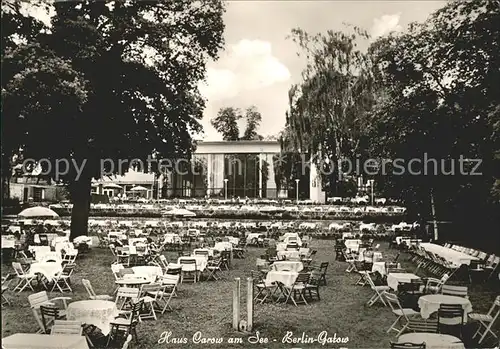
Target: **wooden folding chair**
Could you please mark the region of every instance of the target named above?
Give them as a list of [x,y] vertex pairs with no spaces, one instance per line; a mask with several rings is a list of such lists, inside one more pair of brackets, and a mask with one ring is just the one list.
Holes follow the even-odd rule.
[[496,321],[499,317],[500,311],[500,296],[497,296],[490,309],[486,314],[475,313],[471,313],[468,315],[471,320],[479,322],[478,330],[474,333],[473,338],[474,338],[478,335],[480,336],[479,343],[480,345],[489,333],[498,339],[497,334],[494,333],[492,329]]
[[67,301],[72,299],[69,297],[58,297],[49,299],[46,291],[42,291],[28,296],[28,300],[33,313],[35,319],[39,327],[38,333],[45,333],[46,329],[43,324],[41,314],[39,314],[40,306],[45,305],[50,305],[54,306],[56,301],[61,301],[64,309],[60,309],[59,313],[59,317],[61,318],[65,317],[67,308]]
[[384,299],[383,293],[389,291],[390,287],[386,285],[376,285],[371,277],[372,273],[371,274],[370,272],[365,274],[365,278],[374,293],[371,298],[367,301],[367,306],[371,306],[378,302],[379,301],[385,306],[387,305]]
[[[409,317],[419,315],[419,313],[409,308],[402,308],[402,307],[398,298],[397,295],[384,291],[382,295],[389,304],[393,313],[398,317],[389,328],[386,333],[393,331],[397,332],[397,336],[402,332],[408,327],[409,321]],[[395,328],[402,320],[406,320],[401,329]]]
[[79,335],[81,336],[83,331],[82,327],[82,323],[78,321],[59,320],[55,320],[52,326],[50,335]]
[[55,276],[53,280],[54,284],[51,291],[52,293],[56,287],[58,288],[61,293],[63,293],[66,291],[73,292],[73,291],[70,285],[71,283],[71,276],[76,266],[75,264],[66,264],[60,272]]
[[[289,286],[284,286],[287,291],[287,297],[285,301],[285,305],[291,299],[294,305],[297,306],[299,305],[296,303],[303,303],[308,305],[305,295],[306,286],[309,282],[310,277],[309,273],[299,273],[293,285]],[[297,300],[297,296],[299,296],[298,298]]]
[[212,280],[212,279],[217,281],[221,279],[221,276],[218,275],[222,272],[221,268],[223,261],[222,263],[222,258],[218,258],[208,262],[206,269],[208,273],[207,277],[207,281]]
[[140,292],[140,296],[139,300],[143,302],[144,304],[143,310],[148,307],[148,313],[143,313],[141,312],[139,316],[140,320],[151,318],[157,320],[155,308],[158,308],[158,301],[161,297],[163,288],[160,283],[153,283],[147,284],[142,285]]
[[130,316],[127,318],[122,318],[120,317],[113,320],[110,324],[111,329],[108,337],[107,348],[111,340],[116,341],[120,336],[120,334],[124,334],[125,339],[131,334],[134,338],[136,343],[139,343],[137,334],[136,329],[137,324],[140,319],[140,313],[143,306],[143,301],[135,301],[132,305],[130,312]]
[[180,279],[180,275],[178,274],[176,275],[166,274],[159,277],[159,281],[162,287],[160,299],[159,297],[158,302],[159,304],[163,303],[163,306],[161,312],[163,314],[168,310],[174,311],[170,304],[171,299],[176,296],[176,292],[178,284]]
[[138,288],[124,287],[119,287],[118,291],[117,292],[115,302],[117,306],[118,309],[123,311],[123,310],[127,311],[129,307],[131,307],[133,303],[139,299],[140,291]]
[[13,292],[17,292],[19,293],[21,292],[28,287],[34,292],[34,288],[31,284],[36,278],[36,274],[32,274],[31,271],[25,273],[20,263],[16,262],[13,262],[12,265],[13,268],[19,281],[13,290]]
[[457,337],[462,338],[462,331],[464,319],[464,310],[460,304],[441,304],[438,311],[438,329],[439,333],[453,335]]
[[253,280],[253,285],[256,290],[254,293],[254,301],[260,301],[261,305],[268,297],[272,299],[272,297],[276,291],[276,285],[269,283],[262,277],[262,273],[255,271],[251,271],[251,276]]
[[9,299],[5,296],[5,292],[9,289],[9,286],[11,282],[16,276],[16,274],[9,273],[7,276],[2,277],[1,290],[1,303],[2,307],[4,304],[10,305],[10,303]]
[[96,294],[89,280],[85,279],[82,279],[82,283],[86,290],[91,300],[105,300],[110,301],[114,299],[112,296],[106,295],[96,295]]

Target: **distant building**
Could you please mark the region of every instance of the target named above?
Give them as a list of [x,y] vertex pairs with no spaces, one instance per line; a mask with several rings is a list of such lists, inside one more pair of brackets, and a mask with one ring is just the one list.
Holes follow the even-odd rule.
[[64,187],[56,185],[49,179],[39,177],[39,176],[25,174],[19,176],[17,175],[13,176],[9,184],[10,196],[12,198],[16,198],[21,202],[54,202],[66,199],[66,191]]

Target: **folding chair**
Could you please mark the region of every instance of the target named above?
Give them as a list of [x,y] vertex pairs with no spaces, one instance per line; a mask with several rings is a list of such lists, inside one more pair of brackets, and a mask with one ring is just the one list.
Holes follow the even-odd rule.
[[141,313],[139,316],[140,320],[151,318],[157,320],[157,318],[155,310],[158,306],[158,299],[161,298],[161,293],[163,288],[160,283],[153,283],[149,284],[142,285],[140,292],[140,296],[139,300],[143,302],[145,306],[144,305],[143,309],[147,307],[149,308],[149,312],[145,314]]
[[[310,276],[308,273],[299,273],[293,285],[289,286],[284,286],[287,292],[287,296],[285,301],[285,305],[291,299],[294,305],[298,306],[297,302],[308,305],[305,295],[306,286],[309,282]],[[298,294],[299,298],[296,300]]]
[[161,313],[164,314],[167,309],[173,311],[172,307],[170,306],[170,302],[172,298],[176,296],[176,292],[178,284],[180,279],[180,275],[165,274],[165,275],[159,277],[159,281],[162,287],[162,288],[158,302],[159,304],[163,303],[163,307]]
[[437,320],[423,319],[418,318],[414,317],[410,317],[408,323],[408,325],[405,332],[428,333],[438,333],[438,324]]
[[[134,337],[136,343],[139,343],[137,334],[136,329],[137,324],[140,319],[140,312],[143,306],[143,301],[134,301],[131,307],[130,314],[130,318],[123,318],[119,317],[110,322],[110,330],[106,347],[108,347],[111,340],[116,341],[120,336],[122,332],[127,339],[130,334]],[[139,291],[138,289],[135,290]]]
[[387,305],[384,299],[383,294],[385,292],[389,291],[390,287],[386,285],[376,285],[371,277],[371,273],[366,273],[365,278],[374,293],[367,303],[368,307],[373,305],[379,301],[385,306]]
[[180,260],[182,266],[181,279],[181,283],[183,283],[186,279],[186,281],[190,280],[195,283],[197,282],[198,277],[198,273],[196,259],[184,259],[184,258]]
[[12,265],[13,268],[19,281],[18,283],[13,290],[13,292],[21,292],[27,287],[29,287],[33,292],[35,291],[32,286],[31,284],[36,278],[36,274],[32,274],[30,270],[27,274],[24,271],[20,263],[16,262],[13,262]]
[[66,316],[59,313],[59,309],[55,306],[50,304],[44,304],[46,305],[41,305],[40,308],[41,319],[45,335],[49,333],[49,326],[55,322],[57,320],[63,319]]
[[63,293],[66,291],[73,292],[73,291],[70,285],[71,281],[71,279],[70,279],[76,265],[74,264],[68,264],[64,265],[63,270],[58,273],[54,278],[53,280],[54,284],[51,290],[52,293],[56,287],[58,288],[61,293]]
[[94,291],[92,286],[89,280],[85,279],[82,279],[82,283],[86,290],[91,300],[105,300],[110,301],[114,299],[112,296],[106,295],[96,295],[95,291]]
[[212,279],[217,281],[221,279],[221,277],[217,274],[222,272],[221,268],[222,264],[222,260],[221,258],[217,258],[208,262],[206,269],[208,273],[207,280],[208,281]]
[[117,306],[118,309],[122,311],[127,311],[129,306],[130,306],[136,301],[139,299],[140,291],[138,288],[124,287],[119,287],[118,291],[117,292],[115,302]]
[[[420,314],[412,309],[406,308],[402,308],[397,295],[384,291],[382,295],[389,304],[393,313],[397,316],[397,318],[387,331],[388,334],[391,331],[396,331],[398,336],[402,332],[408,327],[409,321],[409,317]],[[395,327],[400,323],[402,319],[406,320],[401,329]]]
[[344,256],[345,260],[349,265],[345,272],[348,272],[357,271],[355,263],[357,261],[357,257],[353,254],[347,253],[344,252]]
[[9,289],[10,282],[16,277],[16,274],[9,273],[7,276],[2,277],[1,290],[1,303],[2,307],[4,304],[10,305],[10,303],[9,299],[5,296],[5,292]]
[[276,287],[274,284],[266,282],[266,280],[262,277],[262,273],[255,271],[251,271],[251,276],[253,280],[253,285],[257,292],[254,293],[254,301],[260,301],[261,305],[268,297],[272,299],[272,297],[276,291]]
[[50,335],[77,335],[81,336],[83,331],[82,327],[82,323],[78,321],[59,320],[55,320],[52,326]]
[[66,314],[67,305],[67,301],[72,299],[69,297],[58,297],[49,299],[46,291],[42,291],[37,293],[29,295],[28,298],[29,303],[36,321],[39,326],[39,329],[37,333],[45,333],[46,330],[44,326],[41,318],[41,314],[39,314],[40,306],[45,305],[55,305],[54,303],[57,301],[61,301],[63,305],[63,309],[60,309],[59,314],[62,319]]
[[310,278],[308,283],[306,286],[306,290],[311,300],[313,300],[313,299],[315,295],[319,301],[320,299],[319,287],[320,285],[321,275],[319,271],[315,270],[313,270],[310,275]]
[[320,285],[322,285],[326,286],[327,284],[326,276],[328,265],[329,267],[329,262],[321,262],[320,267],[319,265],[320,281]]
[[460,304],[441,304],[438,310],[438,332],[444,334],[448,334],[453,335],[457,337],[462,338],[462,330],[464,318],[464,310]]
[[500,296],[497,296],[491,307],[488,312],[489,313],[484,314],[476,313],[471,313],[468,315],[471,320],[479,322],[479,326],[476,332],[474,333],[473,338],[474,338],[478,335],[480,335],[479,343],[480,345],[488,333],[492,334],[496,338],[498,338],[496,334],[494,333],[492,329],[496,320],[498,319],[500,312]]

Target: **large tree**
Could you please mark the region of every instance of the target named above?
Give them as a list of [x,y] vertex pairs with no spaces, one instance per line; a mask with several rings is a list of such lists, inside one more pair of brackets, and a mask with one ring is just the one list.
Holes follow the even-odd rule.
[[[55,10],[50,31],[40,31],[33,40],[12,49],[1,66],[8,71],[7,80],[2,82],[2,120],[4,125],[15,125],[20,132],[10,142],[19,144],[26,158],[49,160],[40,163],[51,170],[52,176],[67,183],[73,204],[71,227],[71,238],[86,233],[90,201],[91,178],[99,178],[104,173],[122,173],[128,169],[127,159],[145,159],[152,154],[157,158],[189,157],[193,149],[192,134],[199,131],[204,101],[198,90],[199,81],[204,79],[207,59],[216,59],[222,44],[224,4],[220,0],[138,1],[100,1],[62,1],[54,3]],[[54,173],[57,159],[67,159],[77,164],[81,171],[76,171],[72,163],[66,174]]]
[[[299,54],[306,56],[308,64],[303,72],[303,82],[290,88],[289,95],[289,110],[287,114],[286,129],[282,138],[283,152],[295,152],[308,153],[317,165],[330,167],[323,172],[331,175],[321,178],[329,188],[330,194],[338,194],[337,185],[339,170],[337,164],[344,156],[353,159],[363,150],[363,136],[367,118],[374,103],[375,83],[371,61],[366,51],[357,46],[370,38],[361,28],[353,27],[345,32],[329,31],[325,34],[311,35],[300,29],[293,29],[292,38],[300,47]],[[329,161],[323,162],[326,157]]]
[[[495,180],[498,176],[498,160],[495,156],[500,148],[498,128],[500,117],[500,31],[497,25],[500,21],[500,9],[498,1],[481,0],[472,2],[452,1],[434,13],[424,23],[412,24],[406,33],[382,38],[370,48],[380,73],[380,80],[385,96],[380,98],[368,124],[371,137],[372,154],[393,159],[402,158],[407,162],[413,159],[431,158],[447,161],[445,168],[447,173],[453,170],[450,163],[455,162],[454,172],[449,175],[444,175],[440,163],[435,176],[432,162],[427,176],[410,174],[384,176],[379,182],[387,192],[399,195],[420,212],[436,211],[439,220],[454,220],[463,229],[465,236],[482,225],[481,231],[487,232],[493,226],[492,219],[498,215],[498,199],[494,200],[490,194]],[[475,162],[464,162],[464,168],[469,174],[460,174],[459,163],[460,156],[464,159],[481,159],[481,176],[470,175]],[[454,239],[460,238],[459,232],[455,230]],[[489,236],[485,233],[485,242]]]

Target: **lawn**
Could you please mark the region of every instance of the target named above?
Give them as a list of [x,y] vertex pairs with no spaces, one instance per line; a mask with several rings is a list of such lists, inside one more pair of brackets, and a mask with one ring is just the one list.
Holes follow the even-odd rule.
[[[354,286],[358,275],[345,273],[346,263],[335,261],[334,242],[330,240],[313,240],[311,248],[318,250],[315,261],[326,261],[330,263],[327,275],[327,286],[322,287],[321,300],[305,305],[255,304],[254,329],[262,340],[268,339],[269,343],[256,343],[255,335],[250,337],[232,330],[232,284],[235,277],[242,277],[242,308],[244,309],[245,291],[244,281],[254,267],[256,259],[265,250],[257,248],[249,248],[245,259],[234,259],[231,270],[224,273],[224,280],[180,285],[178,298],[174,298],[171,304],[175,310],[161,315],[157,321],[147,320],[140,323],[137,328],[140,341],[139,348],[198,348],[202,347],[225,348],[318,348],[320,344],[283,344],[282,340],[291,330],[294,337],[310,336],[317,337],[320,332],[326,331],[329,337],[348,337],[348,344],[325,344],[324,348],[388,348],[393,335],[385,333],[395,318],[388,308],[380,306],[366,307],[365,303],[373,293],[368,287]],[[87,294],[81,282],[82,278],[89,278],[97,294],[111,294],[115,286],[110,267],[113,259],[109,250],[94,248],[90,253],[77,261],[77,265],[72,282],[74,290],[72,301],[87,299]],[[11,291],[7,295],[12,302],[11,306],[4,307],[2,318],[2,337],[19,332],[36,332],[37,326],[27,301],[28,291],[13,295]],[[475,285],[470,288],[470,298],[475,311],[487,312],[496,295],[490,287],[485,285]],[[193,344],[193,335],[199,331],[204,338],[223,338],[223,344]],[[174,344],[158,343],[164,332],[171,332],[171,338],[187,338],[187,344]],[[388,250],[387,243],[382,242],[381,251],[389,258],[396,254],[397,250]],[[243,344],[228,344],[228,338],[242,338]],[[403,265],[408,271],[413,271],[416,267],[402,259]],[[176,260],[177,254],[168,252],[167,257],[169,261]],[[243,309],[242,319],[246,315]],[[495,326],[498,333],[499,326]]]

